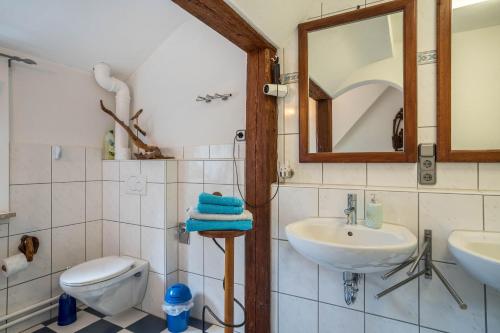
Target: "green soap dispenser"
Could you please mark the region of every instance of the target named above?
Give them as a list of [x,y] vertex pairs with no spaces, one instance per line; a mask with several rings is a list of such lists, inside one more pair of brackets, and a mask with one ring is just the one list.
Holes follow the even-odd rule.
[[372,196],[367,208],[367,217],[365,223],[367,227],[375,229],[379,229],[382,227],[383,223],[383,207],[382,203],[378,202],[374,194],[372,194]]

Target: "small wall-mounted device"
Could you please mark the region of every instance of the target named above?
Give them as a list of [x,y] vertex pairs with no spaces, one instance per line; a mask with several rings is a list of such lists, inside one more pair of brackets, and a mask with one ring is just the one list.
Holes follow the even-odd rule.
[[288,87],[287,85],[277,84],[265,84],[263,88],[263,90],[264,94],[277,97],[283,97],[287,96],[288,92]]
[[279,163],[278,170],[279,177],[284,180],[292,178],[294,174],[294,171],[290,165],[289,161],[284,162],[286,163]]
[[418,173],[419,183],[423,185],[432,185],[436,184],[436,144],[420,144],[418,147],[419,158],[418,169]]
[[61,146],[57,145],[56,146],[52,146],[52,156],[53,160],[60,160],[62,156],[62,150]]

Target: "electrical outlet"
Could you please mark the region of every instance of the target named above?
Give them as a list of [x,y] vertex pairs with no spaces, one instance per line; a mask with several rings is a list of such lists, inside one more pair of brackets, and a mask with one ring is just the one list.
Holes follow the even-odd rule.
[[246,130],[237,130],[236,133],[236,141],[241,142],[247,141],[246,140]]

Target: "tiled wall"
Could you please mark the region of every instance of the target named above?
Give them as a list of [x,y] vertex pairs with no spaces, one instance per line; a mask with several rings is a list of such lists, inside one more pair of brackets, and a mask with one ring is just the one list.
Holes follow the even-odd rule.
[[[149,262],[149,270],[148,285],[145,297],[139,308],[160,317],[164,317],[161,307],[165,293],[166,286],[177,281],[177,256],[178,247],[176,238],[177,212],[177,160],[152,160],[150,161],[103,161],[103,256],[116,255],[123,255],[141,258]],[[145,175],[147,182],[145,195],[127,194],[126,181],[130,176]]]
[[[273,206],[272,242],[273,256],[272,305],[273,331],[281,333],[380,332],[388,333],[411,332],[461,332],[465,333],[486,332],[500,332],[500,293],[486,287],[463,271],[454,261],[447,249],[446,240],[451,230],[458,229],[500,231],[500,164],[464,163],[439,163],[436,186],[421,186],[417,184],[417,164],[344,164],[298,163],[298,98],[297,83],[291,83],[288,97],[279,102],[279,159],[290,162],[296,173],[293,179],[281,188],[278,199]],[[460,310],[437,277],[430,280],[423,278],[414,281],[378,301],[373,296],[378,292],[406,277],[404,271],[384,282],[377,274],[368,274],[362,282],[357,303],[348,307],[343,300],[342,273],[328,271],[301,256],[288,243],[284,230],[287,224],[309,216],[343,217],[347,193],[358,193],[359,216],[363,218],[366,199],[374,192],[383,203],[385,216],[388,221],[407,226],[415,235],[422,234],[424,229],[433,229],[433,256],[437,265],[456,288],[469,307],[466,311]],[[418,68],[418,122],[419,142],[436,142],[436,63],[422,56]],[[436,0],[418,0],[418,51],[425,55],[434,54],[436,38]],[[313,16],[344,10],[352,10],[358,5],[371,5],[363,0],[324,1]],[[297,44],[295,35],[289,45],[282,50],[285,74],[298,71]]]
[[[239,192],[236,186],[236,178],[234,165],[231,158],[233,153],[233,144],[225,145],[184,147],[184,159],[178,161],[178,222],[184,222],[187,208],[196,204],[198,195],[203,191],[211,193],[217,191],[225,195],[232,195],[239,196]],[[207,304],[223,319],[223,295],[224,255],[211,239],[201,237],[196,233],[191,233],[189,245],[179,244],[179,281],[189,285],[193,293],[195,302],[191,315],[197,318],[201,318],[203,304]],[[235,242],[235,297],[244,303],[244,237],[238,237]],[[240,188],[244,195],[244,163],[242,159],[237,159]],[[235,322],[242,322],[242,313],[235,304]],[[244,156],[244,145],[237,147],[236,155],[239,149],[240,158]],[[214,323],[209,316],[207,314],[207,319]],[[223,246],[225,241],[219,240]],[[243,329],[235,329],[240,333]]]
[[[62,271],[67,267],[102,256],[102,188],[101,149],[78,147],[62,147],[62,159],[52,160],[51,145],[21,144],[13,144],[11,148],[10,169],[10,198],[12,211],[17,213],[16,217],[11,219],[9,224],[0,225],[0,254],[2,258],[19,252],[17,248],[21,237],[26,234],[39,237],[40,247],[28,269],[13,275],[7,279],[0,275],[0,314],[12,313],[27,306],[60,294],[58,279]],[[50,317],[50,311],[39,316],[8,329],[9,332],[16,332]]]

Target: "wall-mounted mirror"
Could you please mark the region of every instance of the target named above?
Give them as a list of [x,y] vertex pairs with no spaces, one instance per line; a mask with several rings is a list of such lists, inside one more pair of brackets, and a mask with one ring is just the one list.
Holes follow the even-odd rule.
[[438,158],[442,161],[500,161],[500,30],[500,0],[441,0],[438,5],[438,66],[439,70],[438,81]]
[[300,117],[300,162],[414,162],[416,158],[416,75],[415,4],[413,0],[402,0],[387,3],[343,14],[309,22],[299,25]]

